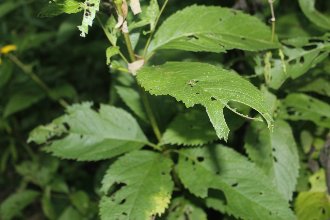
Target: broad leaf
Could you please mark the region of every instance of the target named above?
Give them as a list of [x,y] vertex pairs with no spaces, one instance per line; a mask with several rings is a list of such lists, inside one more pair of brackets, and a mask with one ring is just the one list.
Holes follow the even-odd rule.
[[98,113],[91,109],[91,104],[85,103],[80,105],[73,105],[67,109],[67,114],[55,120],[50,124],[46,126],[40,126],[33,131],[30,135],[29,141],[33,141],[37,143],[50,143],[46,150],[56,156],[69,159],[86,160],[98,160],[110,158],[132,150],[138,149],[149,143],[134,118],[126,112],[120,109],[110,106],[102,105]]
[[244,50],[257,51],[277,47],[276,43],[271,42],[271,32],[268,27],[255,17],[243,13],[232,9],[218,7],[204,6],[200,6],[194,5],[176,13],[168,18],[161,26],[158,30],[150,46],[149,51],[150,52],[161,49],[177,49],[191,51],[200,51],[223,52],[235,48]]
[[170,173],[172,166],[172,161],[163,155],[149,151],[134,151],[118,159],[109,169],[103,180],[102,191],[106,193],[110,190],[110,196],[105,196],[101,199],[100,210],[101,219],[107,220],[126,219],[151,219],[152,216],[161,215],[165,210],[169,204],[174,184],[171,179]]
[[186,219],[193,220],[207,220],[207,216],[203,209],[195,204],[191,201],[183,197],[174,198],[169,209],[168,210],[168,216],[164,219],[169,220],[188,220]]
[[319,100],[310,96],[304,94],[294,93],[287,96],[282,102],[279,114],[282,118],[295,121],[305,120],[314,122],[316,125],[327,128],[330,128],[330,105],[327,103]]
[[245,147],[250,159],[255,162],[257,166],[259,166],[276,186],[278,190],[286,200],[291,200],[293,191],[295,190],[299,171],[299,161],[297,147],[290,126],[284,121],[275,121],[273,130],[271,133],[262,123],[252,123],[246,135],[245,142]]
[[171,144],[188,146],[191,145],[202,145],[217,139],[217,137],[212,125],[208,119],[207,114],[203,112],[197,110],[193,110],[186,113],[178,115],[169,126],[166,130],[162,137],[161,143],[166,144]]
[[38,16],[43,17],[50,17],[59,15],[63,13],[72,14],[70,13],[75,13],[79,12],[83,10],[83,4],[80,2],[76,0],[52,0],[54,1],[49,1],[48,5],[44,7],[38,15]]
[[0,209],[0,219],[5,220],[10,220],[14,218],[16,216],[27,206],[34,201],[39,194],[37,191],[27,190],[19,192],[18,192],[11,195],[3,201],[1,202]]
[[204,106],[219,138],[227,139],[229,130],[224,118],[223,111],[224,107],[229,107],[228,102],[232,101],[241,103],[251,107],[258,111],[265,119],[270,126],[272,119],[266,106],[261,92],[250,83],[232,71],[227,70],[207,64],[194,62],[170,62],[160,66],[150,67],[146,67],[139,71],[137,78],[139,83],[148,91],[154,95],[169,95],[175,97],[178,101],[182,101],[187,107],[191,107],[196,104],[200,104]]
[[242,219],[265,220],[279,220],[281,219],[286,220],[295,219],[287,201],[274,189],[274,185],[262,171],[256,166],[241,155],[231,149],[221,145],[214,145],[201,148],[180,150],[179,155],[179,162],[177,168],[179,177],[186,188],[195,195],[205,199],[208,206]]
[[309,220],[311,219],[326,220],[330,219],[330,197],[327,193],[327,187],[325,183],[326,182],[325,177],[325,173],[323,168],[316,173],[312,176],[310,178],[311,187],[310,191],[306,192],[301,192],[298,196],[295,203],[295,209],[299,220]]
[[326,30],[330,30],[330,16],[328,16],[324,14],[322,14],[315,8],[316,0],[298,0],[299,4],[303,12],[309,20],[319,27]]

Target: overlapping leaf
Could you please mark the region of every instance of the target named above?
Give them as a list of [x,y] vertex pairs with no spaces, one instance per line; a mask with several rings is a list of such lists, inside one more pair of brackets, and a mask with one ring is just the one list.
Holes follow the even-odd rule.
[[172,166],[172,161],[160,154],[149,151],[134,151],[118,159],[109,169],[103,180],[102,191],[106,193],[110,190],[110,196],[104,196],[101,201],[100,206],[100,211],[101,219],[107,220],[128,219],[150,219],[154,216],[162,214],[169,205],[174,184],[171,179],[170,173]]
[[320,12],[315,8],[316,0],[300,0],[298,1],[301,8],[306,17],[316,25],[321,28],[326,30],[330,30],[330,16],[328,16],[325,14],[323,14]]
[[255,162],[257,166],[259,166],[276,186],[278,190],[286,200],[291,200],[293,192],[295,188],[299,171],[299,161],[297,148],[290,126],[284,121],[275,121],[273,130],[271,133],[262,123],[252,123],[246,135],[245,142],[245,147],[250,159]]
[[146,67],[139,71],[137,78],[139,83],[148,91],[154,95],[169,95],[175,97],[178,101],[182,101],[187,107],[191,107],[196,104],[200,104],[204,106],[219,138],[227,139],[229,130],[224,118],[223,112],[223,108],[228,105],[229,101],[239,102],[255,109],[263,116],[270,126],[272,119],[265,104],[264,99],[260,91],[247,81],[231,71],[219,68],[205,63],[189,62],[170,62],[160,66],[150,67]]
[[150,46],[149,51],[150,52],[161,49],[177,49],[191,51],[200,51],[223,52],[234,48],[253,51],[268,49],[277,47],[276,43],[271,42],[271,32],[269,28],[259,20],[256,18],[235,10],[226,8],[206,6],[198,6],[194,5],[176,13],[167,19],[159,28]]
[[33,141],[39,144],[44,143],[48,143],[46,150],[57,156],[68,159],[87,160],[97,160],[110,158],[132,150],[138,149],[148,143],[148,141],[134,118],[126,112],[120,109],[110,106],[102,105],[98,113],[91,109],[91,104],[85,103],[80,105],[73,105],[67,109],[67,114],[55,120],[50,124],[46,126],[40,126],[33,131],[30,136],[29,141]]
[[190,145],[201,145],[217,139],[217,137],[212,125],[208,119],[207,114],[203,112],[196,110],[192,111],[178,115],[169,126],[166,130],[162,137],[161,142],[165,144],[172,144],[189,146]]
[[279,220],[281,219],[286,220],[295,219],[295,217],[290,209],[287,201],[274,189],[274,185],[262,171],[256,166],[241,155],[231,149],[221,145],[215,145],[202,148],[180,150],[179,162],[177,168],[179,177],[186,188],[195,195],[206,199],[207,205],[221,211],[242,219],[265,220]]
[[319,100],[310,96],[304,94],[296,93],[292,93],[285,98],[282,102],[281,108],[279,113],[282,118],[291,120],[296,121],[304,120],[311,121],[321,127],[330,128],[330,105],[325,102]]
[[166,220],[188,220],[186,219],[193,220],[207,220],[207,216],[203,209],[195,204],[191,201],[183,197],[178,197],[173,200],[169,209],[168,210],[168,216],[166,216]]
[[51,0],[41,11],[38,15],[41,17],[50,17],[59,15],[63,13],[72,14],[70,13],[75,13],[79,12],[83,10],[83,4],[80,2],[76,0]]
[[316,173],[312,176],[310,178],[311,187],[310,191],[304,192],[299,193],[295,203],[295,209],[297,213],[299,220],[309,220],[309,219],[328,220],[330,217],[330,197],[327,193],[327,187],[325,183],[325,173],[323,168]]

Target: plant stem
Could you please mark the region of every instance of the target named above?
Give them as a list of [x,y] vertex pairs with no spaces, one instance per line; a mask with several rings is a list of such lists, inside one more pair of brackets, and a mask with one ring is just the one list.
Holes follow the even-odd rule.
[[7,54],[6,56],[14,63],[27,75],[43,90],[45,91],[45,92],[48,96],[51,99],[58,102],[62,107],[66,108],[68,105],[68,103],[63,99],[54,97],[54,95],[52,95],[52,92],[50,88],[33,72],[32,72],[30,68],[19,60],[16,56],[11,54]]
[[148,98],[146,92],[139,86],[140,93],[142,101],[149,119],[153,130],[156,137],[159,143],[160,139],[161,141],[161,136],[162,136],[158,126],[156,118],[154,114]]
[[[107,38],[112,46],[116,46],[115,42],[112,42],[111,38],[110,38],[109,34],[105,28],[99,17],[97,15],[97,19],[103,30]],[[119,54],[122,59],[127,63],[129,63],[127,59],[122,53],[123,52],[119,51]]]
[[268,2],[270,6],[271,12],[271,14],[272,18],[271,16],[272,28],[272,36],[271,41],[274,42],[275,34],[275,22],[276,20],[274,10],[273,4],[275,0],[268,0]]
[[168,2],[168,0],[165,0],[163,5],[162,6],[162,7],[156,19],[155,24],[153,30],[151,30],[151,32],[146,44],[145,48],[144,49],[143,56],[146,60],[147,51],[150,45],[151,41],[152,38],[155,31],[155,27],[156,27],[159,21],[160,17],[162,14]]
[[123,33],[126,45],[130,58],[132,62],[136,61],[136,59],[132,45],[129,35],[129,33]]

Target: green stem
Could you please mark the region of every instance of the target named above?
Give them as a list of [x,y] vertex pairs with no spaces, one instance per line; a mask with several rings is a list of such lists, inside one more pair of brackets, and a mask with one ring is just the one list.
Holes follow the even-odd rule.
[[155,23],[153,31],[152,29],[150,35],[147,41],[145,48],[144,49],[143,56],[146,60],[147,51],[150,45],[151,41],[152,38],[155,31],[155,27],[156,27],[159,21],[160,17],[162,14],[168,2],[168,0],[165,0],[164,4],[163,4],[161,9],[157,17]]
[[271,16],[272,28],[272,36],[271,41],[274,42],[275,34],[275,26],[276,28],[275,23],[276,20],[275,15],[274,8],[273,4],[275,0],[268,0],[269,5],[270,5],[271,14],[272,18]]
[[136,59],[132,45],[129,35],[129,33],[123,33],[126,45],[130,58],[132,62],[136,61]]
[[[108,32],[101,21],[99,17],[97,15],[97,19],[103,30],[107,38],[112,46],[116,46],[116,43],[114,42],[112,42],[111,37],[110,37]],[[127,63],[129,63],[127,59],[122,53],[123,52],[119,51],[119,54],[122,59]]]
[[62,107],[66,108],[68,105],[68,103],[63,99],[54,97],[54,95],[52,95],[52,93],[49,87],[33,72],[31,70],[28,66],[23,63],[15,56],[11,54],[7,54],[6,56],[14,63],[27,75],[43,90],[45,91],[45,92],[49,97],[51,99],[58,102]]
[[139,91],[141,96],[142,102],[144,106],[149,119],[153,130],[156,137],[159,143],[160,139],[161,141],[161,136],[162,136],[159,128],[157,122],[156,118],[154,114],[148,98],[146,93],[139,85]]

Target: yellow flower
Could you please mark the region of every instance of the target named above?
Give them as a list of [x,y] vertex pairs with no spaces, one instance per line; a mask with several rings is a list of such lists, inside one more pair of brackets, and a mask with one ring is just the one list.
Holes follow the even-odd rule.
[[12,51],[15,51],[17,49],[16,45],[10,44],[11,45],[6,45],[0,49],[0,54],[6,54]]

